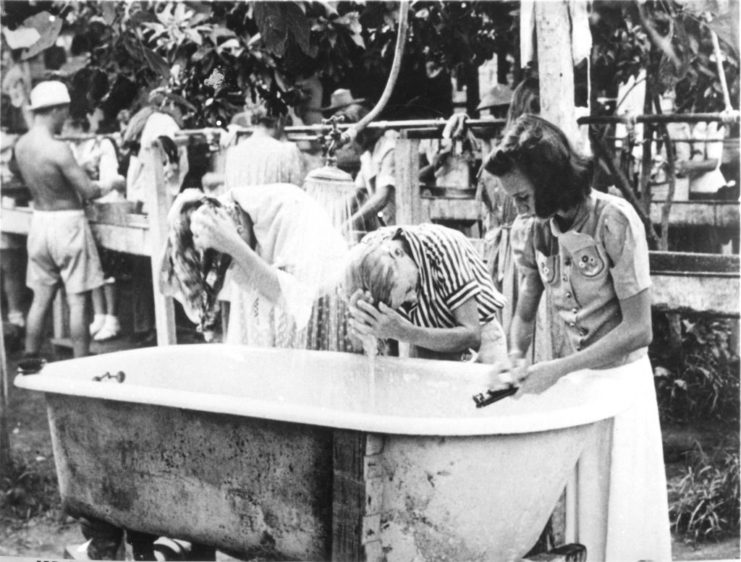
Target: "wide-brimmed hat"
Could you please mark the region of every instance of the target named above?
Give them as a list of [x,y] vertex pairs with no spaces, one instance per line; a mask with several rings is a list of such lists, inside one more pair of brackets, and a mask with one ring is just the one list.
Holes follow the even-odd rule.
[[482,97],[481,101],[477,107],[477,110],[500,106],[506,106],[510,104],[513,96],[513,90],[506,85],[502,84],[496,84]]
[[68,90],[65,84],[59,81],[44,81],[35,86],[30,93],[30,109],[33,111],[43,108],[56,106],[70,104],[71,100]]
[[335,111],[349,106],[355,104],[361,104],[367,101],[363,98],[354,98],[350,90],[342,88],[336,90],[332,93],[329,106],[323,107],[320,109],[323,111]]

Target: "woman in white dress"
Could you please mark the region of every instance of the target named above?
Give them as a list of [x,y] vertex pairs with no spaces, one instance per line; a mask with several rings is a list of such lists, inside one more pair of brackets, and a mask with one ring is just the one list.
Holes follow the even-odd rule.
[[[644,228],[635,210],[624,199],[591,190],[591,162],[574,151],[564,133],[546,120],[532,115],[522,115],[508,128],[500,145],[488,157],[484,169],[498,177],[504,190],[512,197],[521,215],[534,215],[528,220],[517,222],[512,234],[516,262],[520,275],[519,297],[509,334],[510,368],[522,384],[520,392],[541,392],[574,371],[616,368],[626,374],[634,400],[629,409],[615,416],[610,440],[610,461],[593,477],[601,481],[608,495],[605,512],[593,514],[598,521],[589,522],[600,538],[587,545],[590,560],[671,560],[666,484],[656,397],[646,348],[652,339],[649,261]],[[571,351],[560,357],[527,366],[524,356],[531,342],[537,307],[544,292],[549,293],[554,307],[554,320],[563,324]],[[578,542],[589,543],[592,537],[577,537]]]

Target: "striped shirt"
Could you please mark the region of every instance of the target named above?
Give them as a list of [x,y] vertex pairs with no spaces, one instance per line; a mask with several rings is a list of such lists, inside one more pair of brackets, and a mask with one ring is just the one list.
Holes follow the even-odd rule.
[[411,252],[411,258],[419,270],[419,280],[418,299],[416,304],[404,304],[400,310],[414,325],[433,328],[448,328],[458,326],[453,312],[472,297],[476,299],[480,325],[486,324],[495,318],[498,308],[505,306],[504,296],[496,290],[483,262],[471,244],[463,234],[450,228],[432,224],[421,225],[383,228],[366,236],[362,243],[375,243],[387,239],[401,239],[406,241]]

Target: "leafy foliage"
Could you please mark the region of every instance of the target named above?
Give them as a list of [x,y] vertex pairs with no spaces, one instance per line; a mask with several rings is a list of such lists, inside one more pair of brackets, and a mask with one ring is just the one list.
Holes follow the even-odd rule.
[[[195,108],[185,117],[188,126],[224,125],[240,109],[246,97],[264,99],[272,111],[281,112],[302,98],[301,79],[317,74],[328,92],[338,87],[350,87],[357,95],[375,99],[383,89],[391,63],[396,35],[395,4],[380,2],[237,2],[167,1],[115,2],[98,0],[76,3],[40,3],[38,7],[64,16],[66,29],[86,38],[91,56],[85,70],[87,76],[102,72],[111,82],[128,79],[145,93],[161,85],[190,102]],[[436,2],[415,2],[410,8],[411,22],[404,67],[395,102],[400,105],[424,90],[425,62],[432,59],[449,73],[466,73],[498,51],[511,49],[513,26],[512,10],[515,2]],[[4,5],[4,13],[11,22],[21,20],[34,10]]]
[[[662,93],[673,87],[677,88],[678,112],[714,112],[725,108],[713,50],[711,30],[720,29],[731,14],[720,17],[706,8],[713,7],[707,2],[699,7],[689,3],[681,3],[671,0],[649,0],[642,5],[636,2],[618,2],[614,0],[597,0],[594,4],[592,31],[594,44],[592,56],[592,78],[595,90],[614,95],[619,82],[625,82],[630,76],[637,77],[642,68],[646,70],[650,80],[655,82],[656,93]],[[734,46],[723,39],[726,34],[720,33],[724,70],[734,106],[738,108],[739,86],[739,59]]]
[[679,338],[671,336],[671,325],[664,314],[654,314],[654,341],[650,349],[661,416],[664,421],[689,422],[703,420],[718,420],[730,424],[739,423],[739,358],[731,348],[731,326],[728,320],[684,317],[681,321]]
[[739,510],[740,501],[739,486],[739,457],[738,452],[720,449],[710,456],[704,452],[700,446],[696,444],[691,461],[678,481],[670,483],[669,490],[670,505],[669,512],[672,529],[690,542],[706,541],[737,535],[740,523]]

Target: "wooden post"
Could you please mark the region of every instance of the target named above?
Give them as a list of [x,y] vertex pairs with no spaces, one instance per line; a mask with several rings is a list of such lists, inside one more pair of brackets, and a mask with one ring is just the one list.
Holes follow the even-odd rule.
[[417,224],[422,222],[422,209],[419,182],[419,139],[410,139],[403,130],[396,142],[395,152],[396,198],[396,223],[400,225],[409,224]]
[[[554,0],[549,2],[540,1],[535,3],[535,22],[537,42],[541,116],[560,127],[571,141],[576,144],[579,138],[578,117],[574,101],[574,69],[572,43],[572,20],[569,10],[569,0]],[[535,337],[532,346],[532,355],[535,361],[547,360],[554,356],[561,356],[568,347],[565,329],[553,312],[551,299],[547,292],[541,302],[536,319]],[[554,531],[557,535],[568,538],[577,535],[578,523],[572,499],[577,491],[568,489],[556,508],[557,515],[552,518],[552,522],[559,521],[563,527]]]
[[571,39],[572,35],[571,31],[572,25],[569,10],[569,2],[565,0],[555,0],[547,2],[535,2],[535,13],[538,59],[541,116],[560,127],[572,141],[578,138],[577,116],[574,103],[574,77]]
[[[423,217],[419,178],[419,139],[413,138],[408,138],[406,131],[402,130],[396,142],[394,155],[395,161],[395,171],[396,183],[395,187],[396,209],[396,224],[402,225],[417,224],[429,219]],[[409,344],[405,342],[399,342],[399,357],[409,357],[412,352]]]
[[173,298],[162,295],[159,290],[159,274],[161,257],[166,243],[168,229],[167,216],[170,205],[170,200],[164,175],[163,161],[164,155],[160,142],[157,140],[152,143],[152,150],[148,151],[149,157],[153,159],[150,164],[154,170],[155,188],[148,198],[149,206],[148,210],[151,250],[150,254],[151,260],[157,342],[159,346],[176,344],[176,331]]
[[[541,116],[560,127],[573,142],[578,136],[577,116],[574,101],[574,78],[571,39],[571,19],[569,13],[569,3],[565,0],[555,0],[551,2],[536,2],[535,11],[540,91]],[[536,360],[548,360],[557,352],[565,348],[565,335],[559,321],[554,319],[550,300],[546,295],[536,320],[536,337],[534,341],[534,356]]]
[[[10,449],[8,419],[9,396],[8,389],[8,376],[6,351],[4,341],[4,331],[0,336],[0,477],[5,476],[10,474],[12,467],[12,461]],[[2,318],[2,305],[0,301],[0,318]]]

